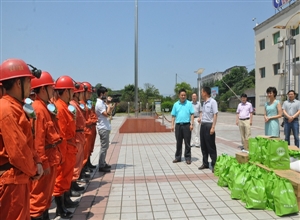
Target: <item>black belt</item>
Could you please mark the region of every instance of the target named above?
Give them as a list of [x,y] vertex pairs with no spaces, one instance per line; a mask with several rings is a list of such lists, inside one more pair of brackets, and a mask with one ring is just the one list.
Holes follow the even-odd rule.
[[45,146],[45,149],[48,149],[56,147],[56,146],[62,142],[62,140],[61,140],[57,141],[57,142],[53,144],[49,144]]
[[198,118],[200,116],[194,116],[194,118]]
[[8,170],[13,167],[9,162],[7,163],[6,163],[0,166],[0,171],[4,171]]
[[191,123],[189,122],[185,122],[187,123],[176,123],[176,125],[187,125]]
[[251,118],[247,118],[241,119],[241,118],[238,120],[249,120]]
[[76,129],[76,132],[83,132],[85,130],[83,129]]

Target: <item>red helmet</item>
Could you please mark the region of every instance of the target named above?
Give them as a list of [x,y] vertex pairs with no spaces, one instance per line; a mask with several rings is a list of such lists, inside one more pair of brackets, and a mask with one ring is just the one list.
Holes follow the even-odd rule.
[[84,85],[84,91],[93,92],[93,89],[91,84],[87,82],[83,82],[82,84]]
[[74,82],[72,78],[68,76],[62,76],[58,78],[55,83],[55,89],[75,89]]
[[31,89],[37,88],[39,87],[51,85],[53,86],[55,84],[53,79],[51,75],[47,72],[46,71],[42,71],[41,76],[39,79],[37,78],[32,79],[31,82]]
[[17,78],[22,77],[26,77],[35,78],[36,73],[38,74],[39,69],[38,71],[35,67],[33,70],[34,72],[31,71],[28,66],[23,60],[17,59],[8,59],[3,62],[0,67],[0,80],[2,81]]
[[79,88],[75,87],[74,93],[84,92],[84,84],[79,82],[76,82],[77,85],[79,85]]

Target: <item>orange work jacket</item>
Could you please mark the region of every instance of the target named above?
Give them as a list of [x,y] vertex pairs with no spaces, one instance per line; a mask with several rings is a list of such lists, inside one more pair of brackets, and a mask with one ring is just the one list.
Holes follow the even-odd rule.
[[12,167],[5,171],[0,177],[0,185],[5,184],[26,184],[29,182],[29,178],[35,176],[37,173],[37,163],[42,163],[36,152],[34,148],[32,130],[30,121],[26,114],[23,110],[23,104],[16,99],[8,95],[4,95],[0,100],[0,167],[8,163],[11,164]]
[[64,162],[66,155],[68,150],[72,149],[68,149],[68,145],[71,145],[76,147],[75,135],[76,125],[76,118],[68,109],[68,104],[65,103],[62,99],[58,98],[55,103],[56,106],[58,111],[57,117],[58,121],[58,125],[60,130],[60,136],[61,136],[63,140],[62,140],[61,144],[58,145],[60,151],[62,155],[62,162]]
[[32,120],[34,131],[35,136],[34,140],[35,148],[42,162],[43,168],[46,169],[59,163],[57,154],[58,154],[56,145],[62,140],[59,134],[59,129],[54,121],[56,120],[56,116],[49,112],[47,108],[46,103],[37,96],[35,100],[32,105],[35,111],[36,115],[36,120]]
[[86,124],[86,120],[84,116],[84,112],[85,113],[79,106],[79,103],[74,100],[71,100],[70,103],[71,104],[76,108],[76,134],[75,136],[76,142],[81,142],[79,143],[84,144],[85,140],[84,129]]

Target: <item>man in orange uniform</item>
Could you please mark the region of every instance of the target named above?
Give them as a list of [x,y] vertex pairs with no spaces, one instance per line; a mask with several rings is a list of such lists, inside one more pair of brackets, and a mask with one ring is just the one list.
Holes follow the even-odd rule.
[[29,118],[23,109],[23,102],[24,98],[29,96],[30,90],[30,81],[35,76],[40,77],[40,71],[35,68],[31,71],[27,65],[23,60],[15,59],[8,59],[1,64],[0,69],[0,80],[7,93],[0,100],[0,220],[30,220],[30,214],[29,210],[30,202],[29,198],[30,194],[29,187],[30,179],[36,180],[40,178],[43,173],[41,162],[34,148],[33,138],[31,124]]
[[[53,88],[54,82],[52,76],[47,72],[43,71],[39,79],[36,78],[31,80],[31,89],[34,89],[35,96],[35,100],[32,105],[36,114],[36,120],[33,120],[33,128],[35,139],[34,137],[35,148],[42,162],[44,174],[38,181],[33,181],[32,186],[30,200],[30,211],[31,219],[39,219],[44,220],[49,219],[48,209],[51,205],[52,194],[56,176],[57,166],[59,162],[58,155],[57,146],[61,141],[59,134],[59,130],[56,126],[56,115],[55,110],[50,113],[51,105],[54,107],[50,102],[54,92]],[[50,109],[49,111],[47,108],[47,103]]]
[[57,207],[56,211],[56,215],[61,216],[61,218],[68,218],[72,217],[72,213],[65,209],[78,206],[78,202],[72,202],[69,196],[69,192],[74,170],[76,159],[77,148],[75,139],[76,121],[76,115],[75,108],[69,105],[70,100],[71,101],[75,87],[72,78],[68,76],[61,76],[56,80],[55,85],[55,90],[58,96],[55,102],[56,107],[58,112],[57,116],[58,120],[58,124],[62,141],[58,146],[61,153],[62,158],[62,162],[57,168],[57,175],[56,179],[53,193]]
[[77,180],[79,179],[81,171],[83,167],[84,152],[85,136],[84,134],[85,122],[86,121],[83,112],[84,114],[85,105],[79,103],[80,97],[81,99],[84,91],[84,85],[78,82],[76,83],[80,85],[79,89],[75,88],[73,98],[74,99],[70,101],[70,104],[74,106],[76,109],[76,143],[78,151],[76,155],[76,163],[74,169],[73,177],[71,186],[71,190],[70,192],[71,196],[80,196],[80,193],[77,191],[81,191],[85,188],[77,184]]
[[97,166],[93,166],[90,161],[90,156],[93,150],[93,147],[96,136],[96,131],[95,126],[97,121],[97,117],[96,115],[92,113],[92,107],[91,105],[87,105],[87,100],[90,100],[93,91],[92,88],[91,84],[87,82],[83,82],[85,89],[84,94],[82,100],[79,102],[89,107],[86,107],[85,116],[86,121],[85,134],[86,142],[84,146],[84,159],[83,163],[86,169],[84,170],[88,170],[89,168],[93,169]]
[[5,93],[5,91],[3,87],[1,81],[0,83],[0,98],[2,98],[2,97]]

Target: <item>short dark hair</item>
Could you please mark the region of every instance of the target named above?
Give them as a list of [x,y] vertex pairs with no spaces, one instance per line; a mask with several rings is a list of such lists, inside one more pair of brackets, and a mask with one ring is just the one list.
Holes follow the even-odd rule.
[[101,86],[101,88],[100,86],[97,90],[97,94],[99,98],[100,94],[103,94],[108,91],[106,87]]
[[2,81],[2,84],[5,89],[5,90],[10,91],[8,90],[12,89],[13,85],[14,84],[16,80],[21,79],[19,78],[12,78],[14,79],[10,79]]
[[271,91],[274,95],[275,98],[277,95],[277,89],[274,87],[268,87],[266,91],[266,93],[271,93]]
[[247,98],[247,94],[243,93],[242,95],[241,93],[241,99],[243,97]]
[[208,94],[210,97],[211,93],[211,88],[206,86],[201,89]]
[[179,95],[181,92],[185,92],[186,94],[186,90],[183,88],[181,88],[178,92]]
[[289,94],[291,92],[295,93],[293,94],[296,95],[296,94],[294,90],[289,90],[287,94]]

